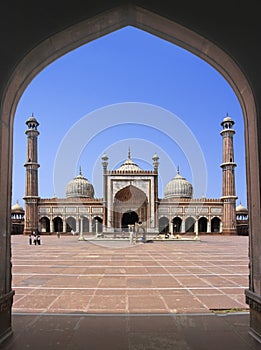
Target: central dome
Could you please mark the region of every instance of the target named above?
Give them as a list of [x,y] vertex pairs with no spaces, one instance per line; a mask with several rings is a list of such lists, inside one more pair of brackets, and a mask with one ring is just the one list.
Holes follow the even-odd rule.
[[78,176],[77,176],[67,184],[66,191],[66,197],[69,198],[79,198],[77,197],[84,198],[93,198],[94,194],[94,190],[93,186],[82,174],[81,169]]
[[131,160],[130,149],[129,149],[128,153],[128,157],[124,163],[117,169],[115,170],[120,171],[132,171],[139,172],[143,171],[140,167]]
[[193,192],[193,188],[190,182],[188,182],[185,178],[180,175],[179,170],[177,174],[165,187],[164,194],[165,198],[192,198]]

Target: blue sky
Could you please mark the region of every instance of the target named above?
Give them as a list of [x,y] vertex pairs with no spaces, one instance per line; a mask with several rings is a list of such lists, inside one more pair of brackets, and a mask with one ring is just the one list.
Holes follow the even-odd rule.
[[39,173],[39,196],[46,198],[54,196],[64,197],[66,183],[78,174],[80,165],[85,177],[94,184],[95,197],[102,197],[102,175],[101,156],[105,151],[109,158],[109,170],[118,166],[126,159],[129,146],[133,160],[145,169],[152,169],[152,157],[155,152],[160,156],[159,176],[159,194],[161,198],[164,194],[164,186],[175,176],[178,166],[182,175],[193,183],[196,196],[205,195],[209,198],[219,198],[221,194],[222,139],[220,135],[221,127],[220,123],[227,113],[234,119],[236,133],[234,139],[236,170],[236,189],[239,202],[246,206],[245,154],[243,133],[244,129],[242,113],[239,103],[232,89],[222,76],[204,61],[183,49],[147,33],[132,27],[126,27],[85,45],[60,58],[46,68],[33,80],[24,93],[17,107],[14,131],[13,204],[17,200],[23,205],[25,174],[24,166],[26,150],[25,122],[32,112],[39,122],[38,159],[40,164]]

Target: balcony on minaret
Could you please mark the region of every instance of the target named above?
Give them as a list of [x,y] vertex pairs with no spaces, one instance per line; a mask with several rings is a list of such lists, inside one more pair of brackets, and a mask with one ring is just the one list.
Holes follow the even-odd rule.
[[29,118],[26,122],[26,124],[28,127],[28,129],[33,130],[37,130],[37,128],[39,125],[38,121],[36,119],[32,113],[32,116],[30,117]]
[[229,117],[228,113],[221,123],[221,126],[223,126],[223,129],[232,129],[232,128],[234,124],[234,122],[231,117]]

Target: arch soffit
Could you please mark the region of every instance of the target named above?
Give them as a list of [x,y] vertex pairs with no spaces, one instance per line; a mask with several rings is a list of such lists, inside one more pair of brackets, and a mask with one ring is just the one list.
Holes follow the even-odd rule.
[[208,221],[208,217],[205,215],[201,215],[203,216],[199,216],[198,221],[201,219],[206,220]]
[[159,220],[163,219],[167,221],[170,221],[168,217],[164,215],[161,215],[159,218]]
[[148,201],[148,200],[147,196],[145,192],[139,188],[133,185],[127,185],[127,187],[124,183],[124,185],[120,186],[119,190],[115,193],[114,198],[114,200],[119,198],[120,195],[125,193],[123,192],[126,191],[131,190],[129,191],[138,194],[140,193],[144,198],[144,200]]
[[66,217],[66,221],[70,219],[72,219],[76,221],[76,216],[75,216],[70,215]]
[[[191,30],[163,17],[137,6],[124,6],[124,5],[104,12],[70,27],[49,37],[33,49],[20,61],[6,86],[3,96],[1,113],[3,125],[8,125],[12,126],[17,105],[25,89],[37,74],[56,59],[73,50],[104,35],[129,25],[133,26],[148,32],[179,46],[193,53],[213,66],[228,81],[238,98],[243,112],[246,130],[245,135],[247,179],[249,209],[253,210],[253,218],[255,212],[260,214],[260,190],[257,121],[257,116],[254,97],[247,79],[233,59],[216,45]],[[7,171],[7,181],[10,182],[12,161]],[[9,150],[12,150],[12,134],[10,134]],[[250,172],[250,164],[255,165]]]
[[56,215],[58,216],[53,217],[52,221],[55,221],[53,220],[58,219],[63,220],[62,216]]
[[211,218],[211,221],[216,220],[217,220],[221,221],[221,217],[219,216],[215,216]]
[[185,221],[189,221],[190,220],[194,222],[195,220],[196,222],[196,220],[194,216],[187,216],[185,219]]
[[96,214],[95,216],[91,216],[92,221],[93,220],[97,218],[101,218],[99,219],[103,220],[103,216],[102,215],[98,215]]
[[42,215],[44,216],[40,216],[39,221],[40,221],[44,219],[48,219],[50,222],[50,216],[48,215]]

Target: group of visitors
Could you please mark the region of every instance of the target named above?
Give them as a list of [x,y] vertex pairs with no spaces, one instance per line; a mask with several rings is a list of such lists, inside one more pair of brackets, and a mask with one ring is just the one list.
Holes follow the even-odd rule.
[[31,244],[37,245],[41,245],[41,239],[40,235],[35,233],[34,231],[32,235],[30,233],[29,238],[29,245],[33,245]]

